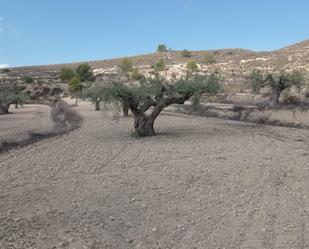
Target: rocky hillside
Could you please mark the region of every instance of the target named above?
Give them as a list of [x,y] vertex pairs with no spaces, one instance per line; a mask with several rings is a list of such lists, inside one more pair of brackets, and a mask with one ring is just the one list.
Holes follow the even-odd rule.
[[[155,53],[130,57],[134,65],[140,68],[141,73],[148,74],[152,69],[150,67],[160,59],[164,60],[168,68],[162,73],[167,77],[174,75],[183,75],[186,71],[186,63],[190,60],[195,60],[198,64],[200,72],[203,73],[218,70],[222,72],[225,79],[226,89],[229,91],[239,91],[244,81],[244,76],[248,74],[255,68],[268,71],[274,69],[303,69],[309,71],[309,40],[301,42],[275,51],[267,52],[257,52],[241,49],[225,49],[206,51],[191,51],[191,58],[183,57],[181,51],[171,51],[164,53]],[[80,63],[72,63],[68,64],[34,66],[14,68],[10,68],[10,72],[3,73],[2,77],[6,76],[13,77],[21,77],[28,75],[35,79],[43,81],[47,83],[60,83],[58,78],[61,68],[65,66],[70,67],[75,67]],[[88,62],[96,75],[109,75],[118,73],[117,66],[122,58],[108,60],[92,61]],[[214,63],[210,63],[205,60],[206,55],[210,56],[214,59]]]

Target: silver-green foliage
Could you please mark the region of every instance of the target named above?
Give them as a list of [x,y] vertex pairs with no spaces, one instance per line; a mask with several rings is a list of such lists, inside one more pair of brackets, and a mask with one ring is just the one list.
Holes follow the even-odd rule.
[[[128,84],[117,82],[113,82],[100,86],[100,89],[93,89],[92,97],[97,98],[99,97],[102,101],[109,103],[123,103],[127,105],[133,114],[135,122],[134,126],[136,131],[139,136],[149,136],[154,135],[153,125],[154,121],[164,108],[172,104],[182,104],[195,94],[196,92],[212,94],[216,94],[221,90],[219,74],[212,74],[210,75],[191,75],[184,78],[173,81],[167,81],[157,75],[153,78],[144,79],[137,84],[128,85]],[[153,107],[151,111],[149,107]]]
[[24,93],[21,91],[23,90],[21,86],[20,87],[17,83],[11,82],[1,82],[0,85],[0,112],[7,113],[8,113],[10,105],[14,103],[17,104],[23,104],[28,98],[28,96]]
[[294,87],[299,90],[304,85],[306,80],[303,72],[298,70],[288,71],[281,71],[270,73],[264,74],[259,70],[254,70],[249,76],[249,81],[251,85],[252,91],[255,93],[259,93],[260,90],[268,85],[272,91],[271,101],[271,105],[278,105],[279,101],[280,94],[285,90]]

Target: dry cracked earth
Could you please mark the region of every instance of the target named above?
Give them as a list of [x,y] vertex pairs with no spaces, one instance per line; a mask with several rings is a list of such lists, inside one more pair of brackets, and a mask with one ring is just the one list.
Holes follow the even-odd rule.
[[162,114],[156,123],[157,136],[149,138],[137,138],[132,135],[132,120],[128,118],[113,119],[109,115],[92,111],[93,107],[83,106],[78,108],[85,119],[82,127],[64,135],[46,139],[22,148],[11,150],[0,155],[0,249],[36,248],[41,249],[71,248],[82,249],[125,249],[129,248],[168,249],[279,248],[309,248],[309,130],[248,124],[224,120],[169,114]]

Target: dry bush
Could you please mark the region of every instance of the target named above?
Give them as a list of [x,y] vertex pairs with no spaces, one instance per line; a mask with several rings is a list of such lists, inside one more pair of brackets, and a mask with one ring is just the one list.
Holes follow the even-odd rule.
[[299,106],[301,102],[301,98],[299,96],[293,95],[289,95],[285,97],[283,101],[285,103],[283,104],[290,105]]
[[234,105],[233,107],[233,111],[236,112],[240,112],[245,110],[246,108],[244,106],[240,105]]

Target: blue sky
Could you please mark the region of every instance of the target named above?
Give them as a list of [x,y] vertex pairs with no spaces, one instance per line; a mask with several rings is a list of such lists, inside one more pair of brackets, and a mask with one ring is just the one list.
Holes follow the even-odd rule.
[[159,43],[164,43],[170,48],[180,50],[184,49],[197,50],[224,48],[246,48],[256,50],[273,50],[309,38],[309,0],[168,0],[114,0],[110,1],[100,0],[0,0],[0,66],[6,64],[13,66],[60,63],[111,58],[153,52]]

